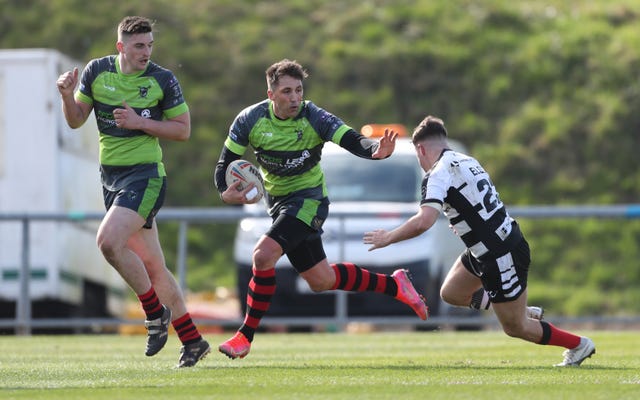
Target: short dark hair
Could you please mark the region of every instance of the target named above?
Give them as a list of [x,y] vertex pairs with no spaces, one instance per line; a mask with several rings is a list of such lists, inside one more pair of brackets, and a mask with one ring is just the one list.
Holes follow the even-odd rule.
[[271,65],[266,71],[266,76],[268,88],[271,89],[278,85],[280,77],[285,76],[289,76],[301,81],[308,77],[308,73],[306,71],[298,62],[287,59],[284,59]]
[[412,142],[415,144],[422,141],[426,139],[435,138],[447,138],[447,131],[444,125],[443,120],[433,116],[426,116],[421,122],[414,130],[412,137]]
[[146,33],[152,32],[154,23],[149,19],[145,17],[137,16],[126,16],[121,21],[118,26],[118,35],[127,36],[127,37],[135,34]]

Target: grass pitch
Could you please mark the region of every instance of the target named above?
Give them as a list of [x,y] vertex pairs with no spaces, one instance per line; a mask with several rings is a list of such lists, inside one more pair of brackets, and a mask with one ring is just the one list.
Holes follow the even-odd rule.
[[205,335],[213,348],[211,354],[194,368],[177,370],[173,368],[177,361],[180,344],[175,335],[171,335],[165,349],[154,357],[144,357],[145,336],[93,335],[62,336],[0,337],[0,399],[110,399],[303,399],[394,399],[554,399],[640,399],[640,338],[637,332],[592,331],[586,333],[596,342],[597,354],[577,368],[557,368],[552,365],[562,360],[562,348],[529,344],[509,337],[500,332],[393,332],[358,334],[329,333],[299,334],[257,334],[250,354],[243,360],[230,360],[216,351],[217,345],[229,335]]

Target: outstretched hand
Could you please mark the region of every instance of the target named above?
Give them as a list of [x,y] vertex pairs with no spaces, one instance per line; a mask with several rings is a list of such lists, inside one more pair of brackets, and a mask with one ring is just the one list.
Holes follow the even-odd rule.
[[363,242],[365,244],[369,244],[373,245],[367,250],[371,251],[376,249],[385,247],[389,244],[386,237],[388,231],[381,229],[380,229],[364,233]]
[[395,148],[396,140],[399,134],[393,130],[386,128],[384,134],[378,141],[379,145],[377,150],[372,154],[372,158],[377,159],[383,159],[389,157],[393,152]]

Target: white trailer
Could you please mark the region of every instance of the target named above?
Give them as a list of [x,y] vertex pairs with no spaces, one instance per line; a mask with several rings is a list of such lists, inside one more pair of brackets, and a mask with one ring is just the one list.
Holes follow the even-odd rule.
[[[80,212],[104,213],[99,175],[98,154],[98,134],[93,114],[81,128],[73,130],[68,127],[62,113],[60,97],[56,87],[56,80],[60,74],[75,67],[82,69],[83,65],[54,50],[45,49],[0,50],[0,214],[72,214]],[[126,284],[113,268],[108,265],[96,247],[95,237],[99,221],[79,219],[75,222],[59,221],[39,221],[30,223],[28,242],[30,271],[29,292],[34,318],[82,316],[87,317],[122,316],[127,291]],[[16,303],[22,291],[19,279],[22,262],[22,229],[21,223],[3,220],[0,223],[0,318],[12,317]]]

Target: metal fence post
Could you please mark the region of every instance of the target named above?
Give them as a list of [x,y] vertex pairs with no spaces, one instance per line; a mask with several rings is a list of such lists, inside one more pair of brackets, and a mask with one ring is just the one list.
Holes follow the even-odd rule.
[[29,258],[30,246],[29,240],[30,232],[29,216],[25,216],[21,219],[22,223],[22,246],[21,265],[19,278],[20,284],[20,293],[18,296],[16,304],[16,321],[17,319],[16,332],[17,335],[31,335],[31,317],[30,282],[30,256]]
[[[335,311],[336,327],[338,331],[345,331],[348,319],[348,292],[341,290],[336,290],[335,295]],[[334,260],[337,262],[342,262],[345,258],[345,244],[346,238],[345,217],[343,216],[339,216],[340,226],[338,237],[339,249],[339,260]]]
[[179,285],[183,293],[186,293],[187,288],[186,275],[186,268],[187,246],[187,240],[188,222],[185,220],[181,220],[179,224],[178,238],[177,259],[177,272]]

